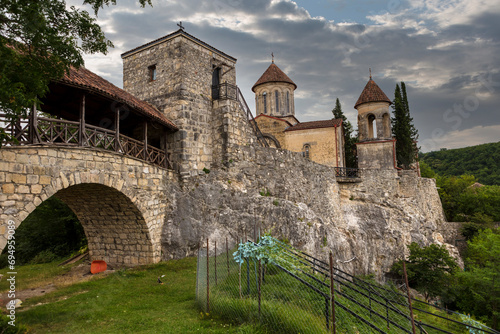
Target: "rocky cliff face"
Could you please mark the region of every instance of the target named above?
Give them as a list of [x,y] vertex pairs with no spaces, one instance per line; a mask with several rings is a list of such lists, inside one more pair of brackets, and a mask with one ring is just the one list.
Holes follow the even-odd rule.
[[227,236],[231,245],[246,236],[251,237],[258,231],[270,233],[279,238],[289,240],[292,245],[326,260],[328,253],[332,249],[338,267],[355,274],[365,274],[374,273],[379,279],[389,270],[394,261],[403,257],[407,251],[407,245],[415,241],[424,246],[441,240],[438,228],[445,220],[439,197],[433,180],[409,175],[398,176],[396,170],[362,170],[360,182],[350,183],[337,182],[334,169],[307,160],[299,154],[281,150],[246,146],[240,148],[234,159],[227,162],[227,166],[189,179],[181,186],[171,184],[169,191],[173,194],[162,233],[163,259],[176,258],[194,254],[200,243],[204,243],[206,238],[223,242]]

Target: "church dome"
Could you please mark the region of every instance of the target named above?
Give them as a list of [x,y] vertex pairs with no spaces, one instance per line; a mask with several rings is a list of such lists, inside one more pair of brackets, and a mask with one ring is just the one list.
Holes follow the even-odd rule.
[[275,66],[274,62],[273,62],[264,73],[252,87],[252,91],[255,92],[255,88],[260,85],[263,84],[273,82],[282,82],[292,84],[295,88],[296,90],[297,86],[276,64]]
[[363,91],[357,101],[354,107],[355,108],[364,103],[375,102],[387,102],[392,105],[392,102],[386,95],[382,90],[373,80],[370,75],[370,78]]

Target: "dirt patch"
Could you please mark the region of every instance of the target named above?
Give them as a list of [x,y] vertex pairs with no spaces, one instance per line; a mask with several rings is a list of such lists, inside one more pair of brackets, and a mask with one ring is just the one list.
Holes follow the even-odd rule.
[[[27,299],[45,294],[53,291],[56,290],[56,286],[53,284],[46,285],[48,286],[34,288],[18,291],[15,292],[16,299],[21,299],[19,300],[24,301]],[[8,292],[2,294],[0,298],[0,306],[4,308],[6,307],[6,305],[10,300],[10,298],[8,298]]]
[[[46,294],[56,290],[59,288],[71,285],[77,283],[87,281],[97,277],[102,278],[115,271],[108,266],[108,269],[104,272],[95,275],[91,274],[90,269],[91,263],[88,261],[85,262],[73,267],[67,272],[54,278],[53,282],[47,285],[32,288],[18,291],[15,294],[16,299],[20,299],[23,303],[28,299]],[[10,299],[8,296],[9,292],[0,293],[0,307],[5,308]]]

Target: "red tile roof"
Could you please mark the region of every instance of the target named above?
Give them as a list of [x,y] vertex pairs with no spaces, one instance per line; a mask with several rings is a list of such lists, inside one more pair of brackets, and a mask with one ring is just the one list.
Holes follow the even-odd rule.
[[108,81],[83,67],[76,69],[72,67],[69,72],[69,74],[65,74],[63,78],[57,81],[61,83],[89,90],[100,94],[107,97],[121,102],[138,111],[147,117],[151,118],[173,130],[178,130],[177,126],[163,115],[160,111],[150,104],[135,97],[129,93],[117,87]]
[[333,127],[337,127],[341,126],[342,122],[342,119],[332,119],[328,120],[324,120],[307,122],[299,123],[293,126],[286,129],[285,131],[293,131],[298,130],[313,129],[322,128]]
[[296,90],[297,86],[278,66],[273,63],[272,63],[264,73],[252,87],[252,91],[255,92],[255,87],[262,84],[272,82],[285,82],[294,85],[294,86]]
[[390,100],[377,84],[373,81],[371,77],[370,78],[363,91],[355,104],[354,108],[357,108],[360,104],[372,102],[388,102],[392,104],[391,100]]

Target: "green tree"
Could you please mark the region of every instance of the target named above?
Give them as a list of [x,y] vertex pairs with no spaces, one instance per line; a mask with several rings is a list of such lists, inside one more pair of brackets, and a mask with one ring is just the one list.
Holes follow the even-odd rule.
[[344,139],[344,148],[346,164],[346,167],[357,168],[356,147],[355,143],[357,142],[357,137],[353,135],[353,129],[352,124],[348,121],[346,117],[342,111],[342,108],[339,100],[337,97],[335,106],[332,112],[335,119],[342,119]]
[[[432,297],[440,296],[444,292],[451,283],[453,279],[452,275],[458,267],[455,261],[449,254],[447,249],[442,245],[432,244],[426,247],[420,247],[417,243],[413,242],[409,246],[410,255],[407,261],[407,273],[410,286],[415,289],[424,294],[426,300]],[[402,259],[392,266],[391,272],[403,276],[403,268]]]
[[[50,81],[61,78],[72,66],[77,68],[84,64],[82,53],[107,53],[108,48],[113,44],[107,39],[99,26],[88,12],[74,7],[67,7],[65,0],[0,0],[0,110],[8,115],[13,121],[18,117],[25,114],[27,109],[35,104],[39,104],[39,99],[47,93]],[[105,5],[115,4],[117,0],[85,0],[84,4],[90,4],[96,12]],[[0,128],[0,140],[7,136]],[[152,0],[139,0],[143,6]]]
[[500,232],[498,228],[496,229],[486,229],[482,231],[468,243],[468,248],[465,262],[466,270],[457,274],[459,284],[458,288],[457,305],[462,312],[470,313],[481,319],[494,329],[499,329],[500,309]]
[[430,178],[436,178],[437,175],[436,174],[432,168],[425,162],[423,161],[419,161],[421,177]]
[[[47,262],[68,255],[86,245],[87,242],[83,228],[75,215],[68,206],[60,200],[53,196],[42,203],[28,216],[16,230],[16,264],[23,264],[34,262],[38,263]],[[6,257],[7,246],[2,257]]]
[[480,183],[487,185],[500,185],[500,142],[497,142],[456,149],[442,149],[442,150],[419,154],[420,162],[424,161],[437,173],[444,176],[460,176],[464,174],[474,175]]
[[401,82],[401,89],[398,83],[395,89],[395,96],[393,102],[393,111],[394,117],[391,118],[393,135],[396,139],[396,157],[398,166],[405,169],[409,169],[411,164],[415,161],[417,152],[418,152],[416,142],[418,138],[418,132],[413,124],[413,119],[410,115],[409,105],[407,97],[405,82]]

